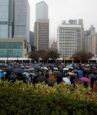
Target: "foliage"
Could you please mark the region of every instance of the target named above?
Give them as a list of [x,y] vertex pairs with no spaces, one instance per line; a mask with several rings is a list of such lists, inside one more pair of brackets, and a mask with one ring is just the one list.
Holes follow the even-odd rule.
[[93,54],[89,52],[83,51],[85,50],[81,50],[72,55],[72,58],[75,60],[86,61],[90,59],[92,56],[93,58]]
[[48,55],[48,52],[44,50],[39,50],[38,53],[40,58],[44,59],[42,60],[47,60],[48,58],[47,53]]
[[34,85],[30,84],[25,84],[21,82],[18,81],[15,83],[14,84],[6,81],[2,81],[0,84],[0,115],[84,115],[96,115],[97,111],[97,98],[96,96],[92,97],[91,95],[91,98],[87,96],[87,91],[90,89],[87,89],[80,87],[77,89],[73,88],[72,86],[64,85],[57,85],[57,84],[53,87],[49,87],[49,86],[43,83],[44,84],[38,84]]
[[54,60],[58,58],[58,57],[61,55],[57,53],[57,50],[50,50],[52,49],[48,50],[48,58],[50,58]]
[[37,61],[40,57],[41,58],[44,60],[48,60],[49,58],[54,60],[58,58],[59,56],[58,52],[54,50],[48,49],[50,50],[44,51],[46,50],[33,51],[29,53],[28,52],[28,57],[33,59],[37,59]]
[[36,51],[36,47],[32,45],[31,46],[31,51]]
[[38,51],[35,51],[28,53],[28,57],[32,59],[37,60],[39,59],[39,56]]

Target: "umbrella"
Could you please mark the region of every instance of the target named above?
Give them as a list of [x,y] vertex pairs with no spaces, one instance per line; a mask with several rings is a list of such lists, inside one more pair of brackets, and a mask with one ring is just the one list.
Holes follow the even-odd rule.
[[76,74],[72,72],[68,72],[67,74],[69,74],[71,76],[76,76]]
[[85,72],[90,72],[90,69],[88,68],[83,68]]
[[70,80],[68,79],[70,78],[64,77],[63,80],[65,83],[66,84],[71,84]]
[[85,82],[90,83],[90,79],[86,77],[81,77],[80,80]]
[[0,70],[0,78],[1,80],[4,76],[5,75],[3,70]]
[[63,71],[68,71],[70,69],[68,68],[63,68]]
[[23,69],[21,68],[15,68],[13,71],[16,73],[22,73],[23,71]]
[[58,70],[58,68],[54,68],[54,70]]
[[30,68],[27,70],[32,71],[34,70],[34,68]]
[[45,70],[48,70],[48,68],[46,67],[42,68]]
[[24,72],[23,75],[29,76],[30,74],[28,72]]
[[73,69],[73,67],[69,67],[69,69]]

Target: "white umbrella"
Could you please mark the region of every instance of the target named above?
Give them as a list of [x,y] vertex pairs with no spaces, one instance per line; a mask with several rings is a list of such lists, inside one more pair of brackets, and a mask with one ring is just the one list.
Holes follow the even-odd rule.
[[69,79],[70,78],[64,77],[63,80],[65,83],[65,84],[69,84],[70,86],[71,83]]
[[68,72],[69,68],[63,68],[63,71],[66,71],[67,70]]
[[35,70],[33,68],[29,68],[31,69],[27,69],[31,71],[31,70]]
[[48,70],[48,68],[46,67],[44,67],[44,70]]
[[58,68],[54,68],[54,70],[58,70]]
[[73,69],[73,67],[69,67],[69,69]]
[[23,75],[29,76],[30,74],[28,72],[24,72]]

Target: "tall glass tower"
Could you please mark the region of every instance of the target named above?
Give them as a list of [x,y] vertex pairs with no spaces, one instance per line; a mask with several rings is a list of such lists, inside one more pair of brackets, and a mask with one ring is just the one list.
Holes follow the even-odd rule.
[[43,1],[42,1],[36,4],[36,21],[40,19],[42,20],[43,19],[48,19],[48,5]]
[[14,38],[21,37],[27,39],[25,40],[29,40],[29,5],[28,0],[0,0],[0,38]]
[[13,31],[13,26],[12,28],[13,24],[13,10],[14,12],[13,5],[13,0],[0,0],[0,38],[11,38],[13,34],[12,29]]
[[28,0],[14,0],[15,2],[14,18],[14,37],[21,37],[26,38],[29,42],[28,36],[29,38],[29,20],[30,22],[29,17],[29,11],[30,13],[29,8]]

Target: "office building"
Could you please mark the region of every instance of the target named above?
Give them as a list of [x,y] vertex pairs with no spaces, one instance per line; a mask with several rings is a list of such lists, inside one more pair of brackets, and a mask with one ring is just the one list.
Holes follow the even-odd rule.
[[48,11],[48,7],[46,3],[45,2],[41,2],[37,4],[36,5],[36,21],[34,27],[34,46],[35,46],[37,50],[48,50],[49,46],[49,26]]
[[[29,5],[28,0],[0,0],[0,49],[1,47],[0,52],[0,56],[3,57],[8,55],[13,57],[17,56],[20,57],[20,56],[22,57],[24,56],[22,48],[23,49],[24,49],[24,53],[25,52],[26,52],[28,48],[26,46],[26,49],[25,49],[23,47],[23,43],[24,41],[28,43],[25,44],[28,44],[29,42]],[[19,39],[22,39],[23,40],[22,43],[18,43]],[[10,47],[11,50],[10,51],[8,47]],[[17,39],[18,41],[15,40]],[[8,53],[11,52],[10,54]],[[22,49],[19,49],[20,48]]]
[[84,32],[85,40],[85,50],[88,52],[92,52],[90,53],[94,54],[94,57],[97,57],[97,32],[96,32],[94,27],[92,26],[89,28],[90,29]]
[[48,19],[48,5],[43,1],[36,4],[36,21],[40,20],[41,18],[41,20],[44,19]]
[[29,7],[28,0],[0,0],[0,38],[14,38],[21,37],[28,41],[29,41]]
[[21,38],[7,39],[0,38],[0,56],[1,58],[8,57],[6,58],[17,57],[15,58],[20,57],[26,57],[26,55],[25,55],[27,52],[27,46],[26,41]]
[[82,47],[83,37],[83,25],[82,20],[77,20],[79,21],[75,20],[69,20],[67,24],[65,20],[58,28],[58,52],[62,55],[60,56],[65,58],[63,59],[70,59],[73,54],[77,51],[82,49],[83,45]]
[[0,0],[0,38],[8,38],[12,37],[12,32],[13,34],[12,30],[13,32],[13,0]]
[[30,42],[29,42],[31,47],[31,51],[35,50],[34,43],[34,32],[30,31]]
[[15,38],[19,37],[23,37],[24,38],[29,42],[29,31],[30,33],[29,29],[29,24],[30,20],[29,16],[30,18],[29,14],[30,10],[29,9],[29,5],[28,0],[14,0],[14,6],[15,4],[14,13],[14,36]]
[[49,21],[47,20],[39,20],[35,23],[35,27],[34,32],[35,32],[34,39],[34,44],[37,50],[48,50],[49,46]]

